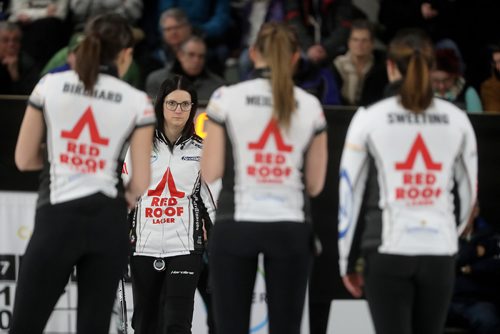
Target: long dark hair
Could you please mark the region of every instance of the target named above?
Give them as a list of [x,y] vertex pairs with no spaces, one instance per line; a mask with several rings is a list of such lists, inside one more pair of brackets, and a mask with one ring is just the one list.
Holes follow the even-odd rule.
[[75,65],[75,70],[83,84],[86,91],[91,91],[95,85],[98,77],[100,66],[102,65],[114,67],[114,62],[120,51],[126,48],[133,47],[134,43],[133,33],[127,21],[119,14],[110,13],[97,16],[87,23],[85,30],[85,38],[79,45],[76,54],[78,60]]
[[182,90],[188,92],[191,97],[192,106],[189,117],[182,132],[182,137],[192,137],[195,133],[194,122],[193,122],[198,106],[198,99],[196,90],[194,86],[185,76],[175,75],[174,77],[168,78],[162,83],[156,96],[157,96],[154,105],[155,112],[157,120],[153,144],[156,149],[158,141],[165,142],[168,146],[174,143],[169,143],[164,130],[165,121],[164,114],[164,100],[167,95],[176,90]]
[[421,112],[427,108],[432,103],[433,93],[430,77],[430,71],[434,63],[434,54],[431,41],[423,31],[416,29],[406,29],[399,32],[391,42],[389,46],[388,59],[394,62],[404,78],[399,94],[401,104],[407,109],[417,113]]

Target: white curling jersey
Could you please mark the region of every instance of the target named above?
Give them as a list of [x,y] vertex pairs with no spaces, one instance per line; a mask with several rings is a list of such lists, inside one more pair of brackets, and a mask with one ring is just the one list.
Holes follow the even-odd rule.
[[[200,253],[205,249],[204,240],[204,232],[209,230],[215,215],[215,202],[207,185],[201,180],[200,165],[202,142],[200,137],[193,135],[187,138],[182,137],[170,149],[166,143],[157,140],[156,146],[151,155],[151,181],[147,191],[143,194],[136,205],[132,222],[131,240],[135,255],[158,257],[168,257],[189,254],[193,252]],[[122,174],[125,180],[130,172],[129,155],[127,155]]]
[[28,102],[33,107],[42,111],[46,127],[46,159],[41,178],[38,206],[50,203],[55,204],[80,198],[100,192],[115,199],[123,190],[120,175],[122,164],[128,141],[134,130],[139,127],[153,125],[155,121],[154,110],[146,94],[132,87],[128,84],[111,75],[100,73],[92,94],[84,93],[83,85],[73,70],[44,76],[33,90]]
[[320,102],[312,95],[295,86],[294,91],[296,109],[292,116],[289,130],[282,128],[272,116],[272,94],[269,79],[258,78],[227,87],[222,87],[214,92],[207,107],[207,112],[209,119],[224,127],[226,135],[225,168],[222,180],[222,189],[219,196],[216,220],[228,220],[262,222],[285,221],[303,222],[309,220],[308,203],[303,180],[304,157],[314,136],[326,130],[326,122]]
[[[340,167],[339,202],[339,246],[341,275],[345,274],[353,245],[353,241],[368,170],[369,155],[373,158],[377,174],[379,193],[378,207],[381,211],[381,244],[377,247],[380,253],[404,255],[451,255],[456,253],[458,236],[466,224],[476,199],[477,185],[477,151],[475,134],[466,113],[445,101],[434,98],[429,108],[419,115],[404,109],[395,96],[384,100],[368,108],[360,108],[356,113],[348,129]],[[460,222],[457,230],[452,191],[456,179],[460,206]]]

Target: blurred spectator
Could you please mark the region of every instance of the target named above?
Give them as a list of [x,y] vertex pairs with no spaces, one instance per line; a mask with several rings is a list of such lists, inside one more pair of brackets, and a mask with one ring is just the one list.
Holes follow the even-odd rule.
[[280,22],[284,20],[284,0],[242,0],[240,6],[238,16],[243,24],[242,31],[241,46],[241,50],[238,63],[240,80],[247,80],[253,68],[253,64],[249,57],[248,48],[255,41],[258,31],[263,23],[273,21]]
[[84,26],[88,19],[97,15],[111,12],[119,14],[126,18],[131,25],[135,25],[142,14],[143,4],[141,0],[101,0],[97,1],[91,0],[70,0],[70,8],[75,32],[76,31],[82,31]]
[[162,13],[160,20],[160,26],[162,34],[162,45],[155,53],[155,58],[160,62],[163,67],[171,65],[175,61],[177,52],[179,51],[181,44],[187,40],[192,35],[192,27],[185,13],[180,8],[172,8]]
[[[52,57],[44,67],[40,75],[42,76],[48,73],[53,73],[65,71],[74,68],[76,60],[76,52],[80,43],[84,38],[83,33],[75,33],[71,38],[68,46],[61,49]],[[140,72],[139,67],[135,61],[133,60],[127,71],[122,78],[122,80],[137,88],[140,86]]]
[[324,65],[330,63],[336,56],[345,52],[345,45],[348,38],[352,14],[352,5],[351,0],[339,0],[335,1],[327,0],[289,0],[285,2],[285,8],[286,20],[297,29],[302,50],[306,53],[308,59],[314,63],[320,63]]
[[189,1],[185,0],[160,0],[160,12],[176,7],[182,9],[186,14],[192,25],[202,33],[204,38],[209,42],[216,41],[221,41],[224,37],[230,20],[229,13],[229,0],[193,0]]
[[[154,71],[171,65],[175,60],[177,51],[179,47],[192,33],[192,28],[186,15],[180,8],[172,8],[163,12],[156,21],[154,28],[160,37],[157,44],[147,45],[153,41],[148,40],[151,36],[146,35],[144,41],[137,46],[135,54],[141,67],[141,81],[144,83],[148,75]],[[147,28],[150,35],[152,27],[145,26],[143,21],[142,26]],[[156,16],[151,13],[144,13],[152,17]],[[155,8],[157,11],[158,4]]]
[[444,48],[442,49],[437,49],[435,53],[435,66],[431,73],[431,81],[435,96],[449,101],[453,103],[458,107],[472,113],[482,112],[482,105],[478,94],[472,86],[467,86],[464,78],[460,70],[460,62],[455,50]]
[[69,42],[67,47],[63,48],[54,54],[52,57],[44,67],[40,75],[42,76],[50,72],[51,73],[61,72],[69,69],[73,69],[76,61],[76,52],[77,48],[80,43],[84,38],[83,33],[75,33],[71,38]]
[[39,67],[43,66],[57,50],[66,45],[70,36],[68,30],[65,25],[68,11],[68,0],[40,0],[36,1],[24,0],[12,0],[9,21],[15,22],[21,27],[23,34],[23,50],[27,52],[35,61]]
[[297,65],[293,78],[295,84],[318,98],[323,105],[341,105],[341,100],[339,87],[332,71],[327,67],[313,63],[304,57],[301,57]]
[[21,42],[22,34],[21,30],[17,24],[10,22],[4,21],[0,23],[0,94],[28,95],[31,92],[38,80],[39,71],[33,59],[28,55],[21,51]]
[[481,84],[481,90],[480,88],[481,97],[485,112],[486,111],[491,111],[500,112],[500,45],[496,45],[491,48],[491,62],[492,60],[491,70],[492,72],[490,77]]
[[342,100],[343,104],[352,105],[360,105],[365,106],[382,99],[384,88],[388,82],[386,70],[385,57],[381,52],[374,50],[374,42],[375,38],[373,25],[368,20],[355,20],[352,24],[348,44],[348,50],[346,54],[336,57],[333,63],[340,84]]
[[213,71],[220,75],[224,73],[225,63],[229,53],[229,49],[226,40],[231,21],[229,0],[160,0],[159,5],[160,12],[176,7],[182,9],[186,14],[196,34],[204,38],[207,44],[209,52],[207,54],[207,66]]
[[193,35],[186,40],[181,46],[177,54],[177,58],[175,62],[162,69],[152,72],[148,77],[146,81],[146,92],[150,97],[155,98],[161,83],[166,79],[174,75],[181,75],[187,77],[193,84],[198,94],[199,101],[208,100],[215,89],[225,84],[224,80],[220,77],[208,70],[205,65],[205,60],[207,48],[205,42],[201,37]]
[[497,283],[500,279],[500,235],[493,230],[479,215],[479,206],[476,204],[473,221],[469,224],[470,228],[459,241],[459,251],[457,259],[457,273],[452,300],[449,311],[448,322],[454,324],[464,324],[475,334],[500,334],[500,287]]

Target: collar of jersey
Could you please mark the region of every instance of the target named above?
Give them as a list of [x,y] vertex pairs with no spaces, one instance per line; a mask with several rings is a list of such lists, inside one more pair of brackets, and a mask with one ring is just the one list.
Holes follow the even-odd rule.
[[154,137],[162,142],[167,145],[168,148],[172,151],[175,146],[179,146],[182,150],[186,142],[192,138],[192,135],[189,135],[183,134],[173,143],[171,143],[165,135],[161,132],[156,129],[157,136]]
[[262,68],[259,68],[255,69],[252,73],[252,78],[262,78],[269,79],[271,75],[271,71],[270,68],[266,67]]
[[118,71],[116,66],[112,65],[100,65],[99,68],[99,72],[101,73],[110,75],[118,78]]

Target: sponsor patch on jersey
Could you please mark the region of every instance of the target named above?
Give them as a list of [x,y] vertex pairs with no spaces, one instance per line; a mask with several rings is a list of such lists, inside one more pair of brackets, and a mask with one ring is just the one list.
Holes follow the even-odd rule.
[[181,160],[188,161],[200,161],[201,156],[183,156],[182,155]]
[[222,89],[217,89],[213,94],[211,98],[212,100],[216,100],[221,98],[222,96]]

